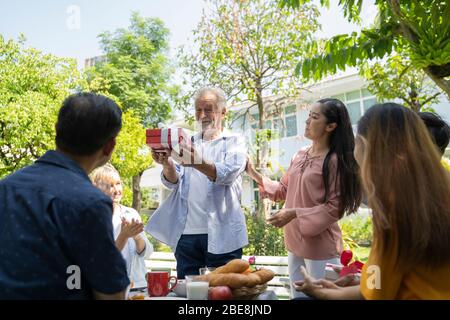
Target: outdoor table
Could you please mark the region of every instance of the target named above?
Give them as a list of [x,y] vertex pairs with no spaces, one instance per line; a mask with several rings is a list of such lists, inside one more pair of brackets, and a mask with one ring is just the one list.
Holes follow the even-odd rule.
[[[148,291],[146,289],[142,288],[141,290],[133,291],[129,293],[129,297],[130,297],[137,294],[144,294],[144,300],[189,300],[185,297],[181,297],[177,296],[174,292],[170,292],[167,296],[159,297],[151,297],[148,295]],[[267,290],[252,298],[251,300],[277,300],[277,296],[273,290]]]

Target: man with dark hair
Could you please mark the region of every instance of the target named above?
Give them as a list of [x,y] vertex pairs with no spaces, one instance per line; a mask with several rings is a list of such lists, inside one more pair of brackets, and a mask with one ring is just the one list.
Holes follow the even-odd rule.
[[92,185],[88,175],[93,169],[106,163],[110,158],[116,143],[115,139],[121,128],[122,122],[121,110],[113,100],[100,95],[89,93],[80,93],[68,97],[60,110],[56,127],[56,151],[48,151],[33,164],[10,175],[0,182],[0,299],[123,299],[129,283],[124,260],[114,244],[112,222],[112,200]]
[[445,152],[445,150],[449,143],[450,137],[450,127],[442,118],[435,114],[430,112],[420,112],[418,114],[425,124],[433,140],[437,146],[442,156]]

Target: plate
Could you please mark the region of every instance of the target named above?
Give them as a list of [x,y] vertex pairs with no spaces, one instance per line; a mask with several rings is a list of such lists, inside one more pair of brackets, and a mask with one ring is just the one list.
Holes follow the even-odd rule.
[[145,300],[187,300],[187,298],[179,297],[171,297],[167,296],[165,297],[145,297]]

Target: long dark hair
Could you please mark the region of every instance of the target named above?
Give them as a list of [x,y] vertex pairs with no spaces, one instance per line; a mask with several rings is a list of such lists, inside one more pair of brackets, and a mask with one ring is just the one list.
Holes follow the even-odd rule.
[[[329,163],[333,154],[336,154],[337,160],[337,176],[339,180],[340,201],[339,214],[341,218],[345,212],[351,213],[357,210],[361,202],[362,197],[361,186],[359,176],[359,168],[354,156],[354,151],[355,143],[350,118],[346,107],[343,102],[337,99],[326,98],[317,101],[321,106],[321,110],[327,120],[327,124],[336,123],[337,127],[331,132],[329,150],[324,160],[322,171],[323,180],[325,188],[325,203],[328,199],[330,186],[329,185]],[[336,179],[335,184],[339,181]]]
[[435,143],[439,149],[442,156],[445,152],[445,150],[450,140],[450,128],[448,124],[438,115],[430,112],[421,112],[417,114],[420,115],[419,116],[425,124]]

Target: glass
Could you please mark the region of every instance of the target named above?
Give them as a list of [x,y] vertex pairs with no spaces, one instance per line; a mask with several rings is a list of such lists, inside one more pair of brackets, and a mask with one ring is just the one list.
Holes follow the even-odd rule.
[[360,90],[354,90],[356,91],[348,92],[346,94],[346,100],[348,101],[360,99]]
[[296,115],[292,115],[294,116],[290,116],[286,117],[286,135],[287,137],[296,136],[297,134],[297,119]]
[[200,275],[204,275],[208,274],[216,269],[215,267],[201,267],[203,268],[199,268],[199,273]]
[[345,94],[341,94],[337,95],[331,96],[331,98],[337,99],[343,102],[345,102]]
[[290,105],[286,107],[285,108],[285,114],[289,114],[297,112],[296,111],[296,105]]
[[190,300],[208,300],[209,284],[209,282],[205,280],[201,279],[200,280],[198,275],[188,275],[186,276],[185,277],[186,281],[186,285],[187,299]]
[[374,95],[366,88],[365,88],[363,89],[362,90],[362,96],[365,97],[369,97]]
[[359,101],[358,102],[354,102],[350,103],[347,104],[347,108],[351,121],[352,124],[356,124],[359,119],[361,116],[361,105]]
[[363,101],[364,108],[364,112],[368,110],[371,107],[377,103],[377,102],[376,98],[371,98]]

